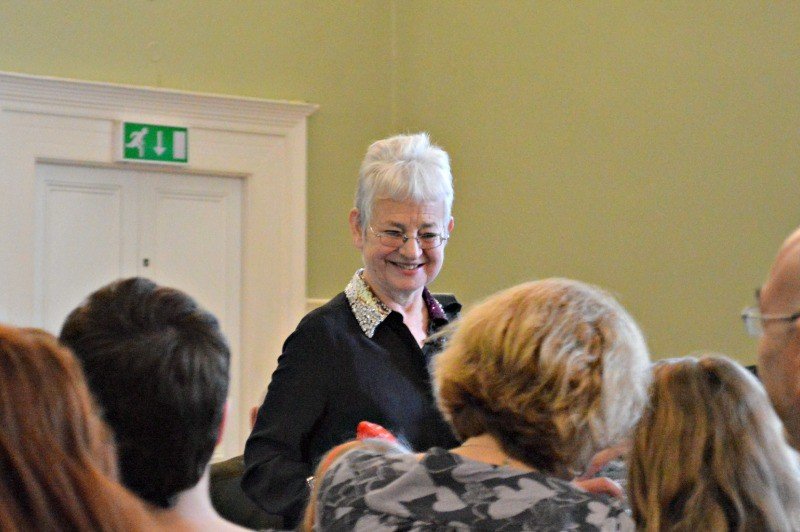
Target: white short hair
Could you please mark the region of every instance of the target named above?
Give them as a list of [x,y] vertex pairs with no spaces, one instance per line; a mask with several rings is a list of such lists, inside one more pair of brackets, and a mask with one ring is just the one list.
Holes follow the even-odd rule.
[[410,200],[419,203],[444,201],[444,226],[449,221],[454,197],[449,156],[443,149],[430,143],[428,134],[423,132],[411,135],[399,135],[376,141],[369,147],[360,169],[355,201],[355,206],[359,213],[359,224],[364,232],[371,221],[372,208],[378,200],[387,199],[398,201]]

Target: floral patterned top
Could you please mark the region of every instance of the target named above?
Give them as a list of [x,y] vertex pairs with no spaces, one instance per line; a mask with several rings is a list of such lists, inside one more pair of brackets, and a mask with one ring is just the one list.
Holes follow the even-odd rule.
[[377,531],[451,531],[474,530],[511,531],[626,531],[635,529],[634,522],[620,502],[608,496],[585,492],[566,481],[536,472],[525,472],[508,467],[491,465],[467,459],[439,448],[430,449],[419,461],[415,455],[365,448],[359,448],[345,454],[332,464],[321,483],[317,503],[315,529],[329,531],[348,530]]

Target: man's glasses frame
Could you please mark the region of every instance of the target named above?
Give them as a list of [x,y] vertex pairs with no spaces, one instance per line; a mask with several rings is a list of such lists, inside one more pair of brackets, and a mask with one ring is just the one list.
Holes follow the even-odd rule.
[[[761,337],[764,333],[764,322],[773,321],[793,322],[800,317],[800,311],[790,314],[761,314],[758,304],[746,308],[742,311],[741,316],[746,331],[749,336],[756,338]],[[756,301],[760,301],[760,289],[756,289]]]

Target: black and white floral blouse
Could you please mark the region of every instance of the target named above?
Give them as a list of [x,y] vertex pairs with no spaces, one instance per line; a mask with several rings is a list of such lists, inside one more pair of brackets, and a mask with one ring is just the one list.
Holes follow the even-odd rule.
[[467,459],[439,448],[432,448],[419,461],[415,455],[361,448],[343,454],[330,468],[319,486],[315,530],[409,531],[451,531],[474,530],[511,531],[618,531],[635,529],[632,519],[617,499],[606,496],[584,492],[568,482],[536,472],[523,472],[509,467],[495,466]]

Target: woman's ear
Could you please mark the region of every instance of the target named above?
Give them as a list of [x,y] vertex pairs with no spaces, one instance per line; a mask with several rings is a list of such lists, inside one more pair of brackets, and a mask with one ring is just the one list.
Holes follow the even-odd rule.
[[452,233],[454,226],[454,219],[451,215],[448,225],[447,223],[447,230],[448,236],[451,232]]
[[354,246],[361,251],[364,245],[364,236],[360,221],[360,214],[358,208],[353,208],[349,214],[349,224]]

